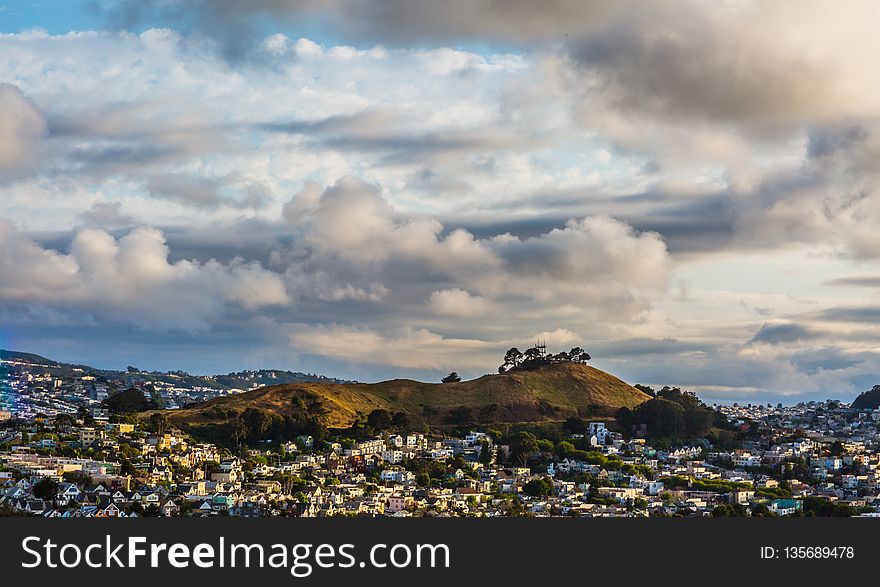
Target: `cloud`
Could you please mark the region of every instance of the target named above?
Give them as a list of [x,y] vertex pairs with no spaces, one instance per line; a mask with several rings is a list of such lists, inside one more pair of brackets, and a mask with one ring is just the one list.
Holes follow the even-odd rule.
[[283,121],[257,124],[257,128],[267,131],[314,137],[326,147],[339,150],[382,154],[381,164],[396,165],[415,162],[425,163],[441,159],[477,153],[528,150],[546,142],[547,137],[524,136],[493,124],[471,128],[452,128],[440,130],[424,130],[422,121],[387,107],[367,109],[353,114],[337,115],[314,121]]
[[[636,113],[668,121],[701,119],[741,125],[745,128],[765,132],[779,126],[837,119],[845,114],[875,112],[869,100],[853,91],[852,82],[862,85],[861,90],[876,90],[877,79],[870,75],[857,77],[855,71],[839,64],[844,49],[826,38],[827,23],[821,19],[839,17],[839,8],[816,2],[798,3],[802,11],[797,20],[805,30],[787,34],[785,26],[791,19],[784,2],[771,5],[754,3],[735,8],[690,4],[694,10],[661,10],[662,26],[654,19],[631,13],[627,20],[571,42],[571,56],[593,88],[613,102],[617,112]],[[843,10],[850,17],[867,16],[868,4],[855,2]],[[824,34],[806,37],[806,30]],[[847,42],[847,48],[863,51]]]
[[851,276],[845,277],[831,279],[824,282],[825,285],[845,287],[880,287],[880,276]]
[[[430,307],[435,311],[455,313],[486,311],[490,305],[527,301],[551,307],[555,304],[580,305],[587,313],[610,321],[646,310],[651,294],[664,290],[672,265],[662,239],[656,233],[636,233],[630,226],[608,217],[598,216],[569,221],[566,226],[538,236],[522,239],[506,234],[479,239],[463,229],[448,230],[435,219],[402,215],[396,212],[381,195],[378,187],[348,176],[316,196],[314,185],[292,200],[285,209],[285,216],[300,224],[303,245],[292,252],[290,264],[319,266],[322,275],[346,277],[357,281],[341,285],[360,287],[379,281],[395,293],[420,289],[415,285],[448,284],[445,288],[430,291]],[[411,303],[413,299],[391,297],[397,301]]]
[[312,22],[349,37],[399,43],[480,39],[500,42],[531,43],[554,41],[563,35],[592,30],[627,10],[650,7],[651,3],[642,1],[614,2],[610,0],[547,0],[538,6],[527,0],[514,0],[499,4],[491,0],[452,0],[441,5],[429,0],[390,0],[363,2],[355,0],[256,0],[245,6],[232,0],[194,0],[170,3],[159,0],[125,0],[115,5],[110,15],[114,23],[126,26],[135,23],[165,21],[202,32],[221,42],[225,56],[239,60],[258,39],[261,20],[268,18],[277,23]]
[[0,176],[16,174],[35,165],[39,156],[40,144],[46,133],[47,127],[43,114],[16,86],[8,83],[0,83]]
[[189,207],[205,209],[214,209],[224,206],[241,209],[246,208],[258,209],[268,204],[272,199],[267,186],[262,182],[243,179],[232,176],[218,179],[169,174],[158,174],[147,178],[147,189],[151,196],[169,200]]
[[92,228],[101,228],[107,230],[123,228],[128,228],[138,224],[134,217],[123,212],[122,205],[120,202],[105,202],[97,201],[87,210],[79,215],[85,227]]
[[860,307],[836,307],[823,310],[818,313],[818,318],[825,321],[851,323],[863,323],[876,324],[880,323],[880,307],[874,306],[864,306]]
[[[28,129],[25,151],[26,156],[4,170],[0,212],[21,228],[4,230],[0,258],[14,277],[0,286],[0,321],[53,348],[100,338],[109,357],[136,339],[147,356],[147,339],[168,361],[190,356],[225,369],[229,360],[289,366],[296,351],[300,365],[355,377],[434,376],[445,368],[475,375],[496,366],[499,350],[533,343],[536,335],[589,348],[597,365],[636,382],[690,385],[714,396],[849,390],[880,370],[872,352],[879,338],[869,290],[880,254],[877,168],[880,140],[876,36],[867,3],[783,3],[529,2],[282,2],[167,2],[139,3],[130,23],[167,24],[177,30],[0,34],[0,79],[14,80],[20,91],[4,94]],[[366,354],[345,347],[348,334],[363,344]],[[321,30],[321,42],[297,37],[308,30]],[[316,343],[313,354],[290,336]]]
[[256,263],[237,260],[227,265],[214,261],[203,263],[188,261],[168,262],[169,250],[162,232],[148,227],[135,228],[118,240],[103,230],[84,228],[77,233],[67,254],[44,248],[6,222],[0,222],[0,267],[7,278],[0,285],[0,305],[24,306],[43,305],[74,314],[87,311],[94,320],[111,319],[147,329],[173,330],[205,329],[210,321],[222,314],[225,305],[232,304],[248,309],[287,304],[289,299],[281,279]]
[[750,343],[764,343],[774,345],[786,343],[799,342],[816,338],[817,333],[811,329],[802,325],[791,323],[765,323],[751,340]]
[[477,316],[485,318],[491,311],[491,304],[481,297],[472,295],[467,291],[456,288],[433,291],[429,299],[429,304],[432,310],[439,315],[472,317]]
[[463,370],[480,370],[497,359],[498,350],[496,345],[477,340],[447,338],[425,329],[403,328],[399,332],[383,335],[373,330],[337,324],[310,325],[306,324],[292,324],[290,328],[290,345],[300,353],[360,363],[380,363],[406,369],[419,369],[442,370],[456,368]]

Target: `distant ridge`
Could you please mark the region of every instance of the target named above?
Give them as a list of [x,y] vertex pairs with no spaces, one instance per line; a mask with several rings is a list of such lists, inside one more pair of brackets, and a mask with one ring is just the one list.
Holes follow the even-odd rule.
[[275,369],[247,370],[229,373],[203,376],[190,374],[184,371],[152,372],[136,370],[133,373],[127,370],[102,369],[82,364],[71,364],[55,361],[36,354],[24,352],[0,349],[0,360],[20,361],[50,369],[55,376],[68,376],[78,370],[98,377],[119,378],[133,376],[145,382],[158,381],[172,381],[176,383],[186,383],[218,389],[246,389],[251,387],[288,383],[315,382],[322,383],[353,383],[349,381],[321,375]]
[[22,352],[12,351],[0,349],[0,359],[5,360],[15,360],[42,365],[58,365],[57,362],[35,354]]

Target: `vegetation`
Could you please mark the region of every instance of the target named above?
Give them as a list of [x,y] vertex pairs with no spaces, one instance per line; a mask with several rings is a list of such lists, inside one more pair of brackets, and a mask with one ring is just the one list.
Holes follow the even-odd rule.
[[852,403],[852,408],[863,410],[872,410],[880,408],[880,385],[875,385],[872,389],[859,394]]
[[625,429],[629,430],[638,428],[643,429],[648,437],[676,441],[688,438],[698,438],[706,436],[715,425],[727,424],[719,419],[724,417],[705,405],[691,392],[683,391],[679,388],[663,387],[652,399],[641,404],[632,410],[626,407],[621,408],[615,415],[617,422]]
[[453,371],[446,376],[441,379],[441,383],[456,383],[461,382],[461,378],[458,373]]
[[[560,422],[572,417],[611,417],[622,405],[631,409],[652,398],[612,375],[583,364],[568,362],[526,370],[518,369],[502,375],[487,375],[471,381],[432,384],[400,379],[372,384],[334,384],[300,383],[266,387],[240,394],[216,398],[199,405],[163,413],[169,418],[164,427],[179,427],[205,440],[255,439],[289,435],[290,431],[313,428],[317,425],[330,429],[347,429],[355,426],[386,425],[380,411],[369,423],[369,415],[378,409],[390,414],[396,429],[423,430],[428,426],[460,429],[476,426],[496,426],[500,423]],[[267,412],[265,423],[250,415],[249,422],[258,424],[255,428],[239,417],[248,409]],[[140,417],[148,420],[154,412],[147,412]]]
[[552,364],[571,363],[586,364],[592,357],[580,347],[575,347],[567,352],[563,351],[557,354],[547,353],[545,345],[537,345],[522,352],[516,347],[509,349],[505,355],[503,364],[499,367],[498,372],[503,373],[519,369],[529,370]]
[[33,490],[34,495],[39,499],[48,500],[54,499],[58,492],[59,484],[56,480],[48,477],[44,477],[34,485]]
[[523,487],[523,492],[532,497],[545,497],[553,494],[554,487],[553,482],[550,478],[545,477],[541,479],[534,479],[526,483]]
[[154,401],[146,397],[142,390],[135,388],[130,388],[104,399],[102,405],[115,414],[129,414],[159,408]]

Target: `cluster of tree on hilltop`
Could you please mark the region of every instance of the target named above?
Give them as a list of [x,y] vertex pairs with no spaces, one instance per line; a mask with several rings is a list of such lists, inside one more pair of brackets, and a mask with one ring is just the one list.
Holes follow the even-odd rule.
[[633,410],[623,407],[616,414],[616,420],[625,429],[643,429],[648,437],[675,440],[704,437],[715,427],[727,427],[726,419],[722,413],[708,407],[692,392],[684,391],[677,387],[664,387],[657,392],[647,386],[638,386],[654,398],[639,405]]
[[567,352],[563,351],[555,354],[546,352],[546,345],[536,345],[523,352],[514,346],[505,353],[503,364],[498,369],[499,374],[517,370],[528,370],[547,365],[565,363],[577,363],[584,364],[591,360],[591,356],[582,348],[576,346]]

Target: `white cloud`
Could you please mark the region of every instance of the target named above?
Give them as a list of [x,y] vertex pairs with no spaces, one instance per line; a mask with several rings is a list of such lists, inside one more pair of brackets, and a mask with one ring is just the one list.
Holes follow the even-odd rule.
[[407,369],[429,369],[433,370],[458,369],[480,370],[497,359],[498,350],[495,345],[480,340],[447,338],[424,329],[405,328],[385,336],[373,330],[336,324],[318,325],[295,324],[290,326],[290,344],[297,352],[359,363],[379,363]]
[[280,277],[266,270],[257,263],[236,260],[226,265],[213,260],[205,263],[186,261],[168,262],[169,251],[163,233],[153,228],[136,228],[118,240],[104,230],[84,229],[77,233],[67,254],[44,248],[6,222],[0,222],[0,270],[9,277],[0,284],[0,303],[23,305],[43,304],[69,312],[88,312],[96,319],[106,318],[134,324],[142,328],[167,330],[207,328],[208,320],[221,314],[225,304],[236,304],[248,309],[287,304],[289,300]]
[[8,83],[0,83],[0,175],[23,171],[36,163],[39,153],[40,143],[46,132],[46,124],[43,114],[22,92],[18,87]]
[[432,310],[439,315],[473,317],[477,316],[486,319],[492,311],[491,304],[481,297],[472,295],[467,291],[456,288],[433,291],[429,299],[429,303]]

